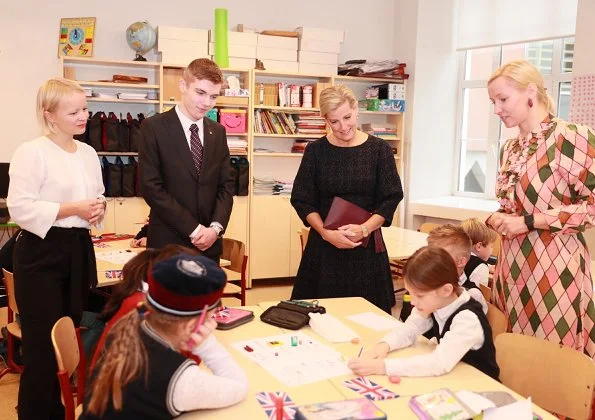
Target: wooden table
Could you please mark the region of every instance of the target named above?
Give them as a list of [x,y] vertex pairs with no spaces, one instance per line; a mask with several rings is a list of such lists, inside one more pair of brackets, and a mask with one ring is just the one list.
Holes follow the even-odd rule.
[[401,259],[410,257],[417,249],[427,245],[427,234],[413,230],[392,226],[390,227],[383,227],[382,232],[388,253],[389,259]]
[[[123,267],[123,264],[112,263],[101,259],[96,259],[98,283],[97,287],[104,287],[113,285],[119,283],[121,279],[116,276],[113,276],[114,272],[121,271]],[[142,252],[145,248],[134,248],[130,247],[130,239],[125,239],[121,240],[102,242],[99,248],[96,243],[94,247],[96,253],[106,252],[120,250],[136,254]],[[225,267],[230,266],[231,262],[222,258],[220,261],[220,267]],[[232,278],[231,273],[227,278]],[[234,272],[232,276],[237,276]]]
[[[267,417],[255,398],[255,393],[262,391],[286,391],[297,405],[320,402],[358,398],[358,394],[344,386],[342,381],[354,378],[354,375],[338,377],[312,384],[295,387],[285,386],[257,365],[238,353],[230,344],[245,339],[270,336],[290,332],[261,322],[258,316],[268,307],[279,303],[275,302],[262,302],[256,307],[246,307],[255,313],[255,320],[238,328],[226,331],[216,331],[216,336],[230,351],[235,360],[245,369],[250,381],[249,393],[245,400],[234,406],[223,409],[198,411],[185,414],[181,419],[223,419],[242,418],[259,420]],[[375,375],[368,377],[373,381],[399,394],[400,398],[375,402],[377,406],[387,413],[389,419],[418,419],[408,406],[409,397],[442,388],[449,388],[455,391],[461,390],[482,391],[506,391],[518,398],[522,397],[466,363],[460,363],[449,373],[440,377],[420,378],[402,378],[401,384],[392,384],[384,375]],[[301,330],[340,352],[347,358],[355,357],[362,345],[367,349],[379,341],[386,333],[376,331],[346,319],[348,315],[364,312],[372,312],[384,316],[390,316],[362,298],[339,298],[335,299],[321,299],[320,304],[326,308],[328,312],[356,331],[362,338],[361,343],[329,343],[306,326]],[[388,357],[395,358],[431,352],[434,347],[423,338],[415,346],[391,353]],[[556,418],[533,404],[533,410],[545,420]]]

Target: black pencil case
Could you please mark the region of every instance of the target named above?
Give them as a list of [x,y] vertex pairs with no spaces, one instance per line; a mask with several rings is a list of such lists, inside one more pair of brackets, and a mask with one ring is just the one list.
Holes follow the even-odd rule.
[[294,330],[297,330],[309,324],[309,313],[319,313],[324,314],[327,310],[323,307],[318,305],[317,300],[312,303],[303,301],[281,301],[278,305],[270,307],[264,312],[260,316],[261,321],[282,328]]

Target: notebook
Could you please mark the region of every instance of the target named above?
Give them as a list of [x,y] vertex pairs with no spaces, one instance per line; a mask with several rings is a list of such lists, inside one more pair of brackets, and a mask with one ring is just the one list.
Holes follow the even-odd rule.
[[298,406],[295,418],[297,420],[383,420],[387,419],[386,414],[377,407],[369,400],[365,398],[353,399],[311,404]]

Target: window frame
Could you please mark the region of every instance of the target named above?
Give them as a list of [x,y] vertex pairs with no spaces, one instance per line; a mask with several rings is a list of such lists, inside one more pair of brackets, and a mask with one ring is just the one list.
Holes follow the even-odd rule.
[[[458,73],[456,113],[455,135],[456,143],[454,160],[453,185],[453,195],[458,196],[488,199],[496,199],[495,188],[500,150],[500,129],[501,123],[499,118],[491,110],[488,125],[488,135],[486,149],[485,193],[463,191],[459,188],[462,182],[463,175],[460,166],[462,162],[462,151],[463,141],[484,139],[463,139],[462,135],[466,117],[465,96],[466,89],[481,88],[487,88],[487,79],[465,79],[467,67],[467,55],[470,50],[458,51]],[[560,83],[571,82],[573,73],[564,71],[563,62],[564,40],[575,36],[567,36],[553,39],[552,74],[543,74],[544,84],[547,90],[554,99],[555,105],[559,107],[559,95]],[[507,44],[493,46],[492,61],[492,72],[501,66],[502,50]],[[507,139],[502,139],[503,144]]]

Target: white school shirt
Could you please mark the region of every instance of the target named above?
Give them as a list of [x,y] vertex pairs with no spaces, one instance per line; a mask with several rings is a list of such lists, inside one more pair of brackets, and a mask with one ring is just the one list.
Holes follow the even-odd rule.
[[76,152],[70,153],[62,149],[45,135],[22,144],[16,151],[11,161],[9,171],[10,179],[7,203],[11,219],[21,227],[43,239],[52,226],[90,228],[88,221],[77,216],[72,216],[56,220],[61,203],[78,201],[92,198],[103,197],[104,187],[100,164],[95,150],[88,145],[75,140]]
[[[469,279],[479,287],[481,285],[488,286],[489,278],[489,268],[487,264],[482,263],[476,267],[470,275]],[[474,252],[472,255],[477,256]]]
[[[454,317],[449,330],[440,341],[432,353],[397,359],[384,359],[386,374],[390,376],[439,376],[450,372],[454,367],[465,355],[469,350],[476,350],[482,347],[484,342],[484,333],[478,318],[474,313],[465,309]],[[385,336],[382,341],[388,344],[391,351],[397,349],[408,347],[414,344],[418,337],[430,329],[434,325],[431,317],[425,318],[414,307],[407,320]],[[471,297],[465,289],[456,300],[447,306],[436,311],[433,314],[438,324],[441,333],[447,320],[461,305],[468,302]]]
[[[480,289],[476,288],[469,288],[471,289],[466,289],[470,296],[472,297],[482,305],[482,307],[484,314],[487,314],[488,308],[487,303]],[[462,286],[468,279],[465,273],[463,272],[464,273],[460,275],[459,280],[459,285]]]
[[[172,408],[178,412],[183,412],[201,409],[209,409],[225,407],[237,403],[245,398],[248,392],[248,380],[243,370],[236,362],[226,348],[218,342],[212,333],[201,345],[194,349],[192,353],[200,357],[202,361],[211,372],[200,368],[195,362],[185,369],[178,377],[173,377],[169,385],[170,390]],[[141,324],[144,331],[155,340],[173,349],[170,343],[163,339],[146,321]]]

